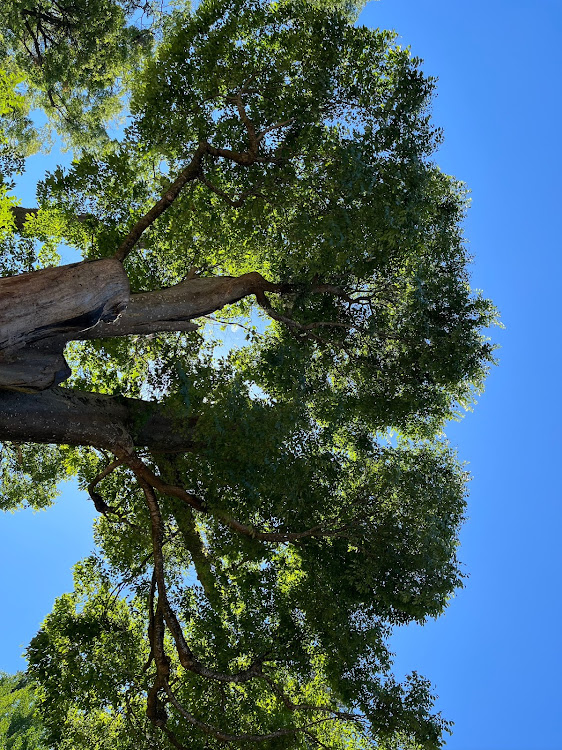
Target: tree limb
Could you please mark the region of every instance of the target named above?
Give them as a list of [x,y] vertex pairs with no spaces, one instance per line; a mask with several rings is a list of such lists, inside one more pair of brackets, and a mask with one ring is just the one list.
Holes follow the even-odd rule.
[[116,397],[61,388],[54,388],[38,393],[22,393],[0,389],[0,440],[92,446],[112,451],[115,444],[131,440],[135,446],[141,446],[153,452],[169,453],[190,451],[194,449],[193,430],[197,420],[195,416],[172,414],[158,403],[118,396]]
[[111,451],[130,467],[140,480],[163,494],[181,499],[190,507],[204,514],[209,515],[221,522],[240,535],[259,541],[279,543],[287,543],[311,537],[328,537],[333,538],[345,534],[347,526],[329,529],[320,525],[298,532],[261,532],[253,527],[241,523],[222,510],[209,508],[201,498],[179,486],[166,483],[163,479],[154,473],[137,455],[122,445],[115,443]]
[[[161,607],[163,619],[168,627],[174,640],[181,665],[186,669],[205,678],[220,682],[240,684],[260,676],[262,664],[266,656],[258,657],[248,669],[232,674],[218,672],[207,667],[199,661],[189,647],[178,619],[170,604],[167,596],[164,570],[162,517],[153,486],[141,476],[139,483],[144,493],[151,520],[154,566],[155,575],[158,591],[158,606]],[[154,658],[158,665],[160,644],[154,640]]]

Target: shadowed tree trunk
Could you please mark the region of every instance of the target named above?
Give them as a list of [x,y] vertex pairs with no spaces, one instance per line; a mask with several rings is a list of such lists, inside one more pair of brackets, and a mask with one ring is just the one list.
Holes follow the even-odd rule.
[[38,393],[24,393],[0,389],[0,434],[5,441],[47,443],[92,446],[111,450],[116,443],[128,443],[132,440],[135,446],[158,452],[189,451],[192,447],[192,430],[196,420],[183,414],[172,414],[161,405],[137,399],[83,392],[60,388],[54,388]]

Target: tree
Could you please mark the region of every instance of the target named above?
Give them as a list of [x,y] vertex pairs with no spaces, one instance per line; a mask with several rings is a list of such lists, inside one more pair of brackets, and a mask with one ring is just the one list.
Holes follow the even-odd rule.
[[37,711],[35,692],[33,685],[27,676],[21,673],[14,675],[0,673],[0,738],[3,750],[47,750],[47,746],[43,742],[44,732]]
[[90,143],[92,138],[106,139],[105,125],[122,109],[121,98],[125,91],[130,74],[137,67],[142,55],[150,50],[158,24],[149,2],[134,0],[115,1],[111,0],[6,0],[0,9],[0,56],[6,69],[17,72],[25,77],[28,96],[32,104],[45,110],[56,129],[63,132],[74,146]]
[[[461,228],[466,202],[463,185],[442,173],[430,158],[440,138],[427,111],[434,86],[408,51],[397,46],[393,34],[355,26],[352,8],[298,0],[205,0],[193,12],[176,7],[161,24],[141,65],[128,31],[130,118],[122,136],[113,142],[86,127],[71,168],[48,175],[38,188],[39,210],[12,206],[0,290],[0,418],[4,507],[49,505],[63,476],[76,475],[101,514],[96,525],[97,553],[77,566],[75,592],[60,597],[28,649],[31,673],[39,683],[49,744],[58,748],[213,748],[228,745],[268,748],[437,748],[448,723],[434,712],[430,686],[414,673],[404,685],[394,681],[386,640],[393,625],[437,617],[462,581],[455,548],[464,510],[466,474],[442,436],[443,425],[470,403],[481,388],[493,351],[482,332],[495,318],[491,303],[470,290]],[[75,109],[90,89],[103,98],[116,82],[109,78],[61,78]],[[92,72],[106,63],[81,24],[61,69],[83,51]],[[238,326],[245,338],[226,351],[213,336],[217,326]],[[59,242],[78,248],[84,260],[68,266],[51,265]]]

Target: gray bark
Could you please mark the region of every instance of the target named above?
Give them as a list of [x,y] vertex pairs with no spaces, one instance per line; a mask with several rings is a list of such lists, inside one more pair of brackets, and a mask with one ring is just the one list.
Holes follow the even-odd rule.
[[266,290],[271,287],[259,273],[249,273],[238,277],[217,277],[188,279],[172,287],[147,293],[133,294],[126,308],[117,319],[111,322],[101,321],[93,327],[69,336],[66,340],[75,339],[83,340],[136,334],[140,335],[166,331],[183,331],[198,328],[191,320],[212,313],[253,293]]
[[197,327],[191,320],[215,311],[246,296],[272,287],[256,272],[237,277],[200,278],[187,279],[174,287],[130,296],[128,280],[120,262],[112,258],[68,265],[0,279],[0,388],[30,392],[41,391],[59,384],[71,374],[63,355],[65,344],[72,340],[83,340],[130,335],[143,335],[167,331],[188,331]]
[[135,446],[166,453],[191,450],[193,422],[183,413],[179,419],[154,403],[54,387],[70,375],[63,353],[67,341],[184,330],[195,327],[191,320],[215,311],[246,296],[275,288],[255,272],[240,277],[190,278],[171,288],[129,296],[128,281],[121,263],[114,259],[103,260],[74,264],[0,279],[0,440],[92,446],[109,449],[114,445],[132,440]]
[[126,307],[130,299],[128,279],[120,262],[109,258],[91,262],[78,263],[0,279],[0,387],[33,391],[46,389],[61,382],[71,373],[62,354],[66,341],[102,321],[107,322],[115,320]]
[[92,326],[101,321],[112,321],[125,309],[129,301],[129,283],[121,263],[111,258],[89,262],[84,262],[51,268],[0,279],[0,352],[6,355],[23,347],[52,337],[64,335],[71,336]]

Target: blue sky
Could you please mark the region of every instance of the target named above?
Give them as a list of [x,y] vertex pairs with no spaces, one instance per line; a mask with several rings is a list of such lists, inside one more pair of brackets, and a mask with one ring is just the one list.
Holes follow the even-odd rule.
[[[467,522],[463,530],[460,556],[470,577],[444,617],[421,628],[411,627],[397,632],[393,641],[399,675],[415,669],[434,681],[444,716],[455,721],[455,731],[447,746],[450,750],[562,750],[562,713],[560,706],[562,650],[558,624],[562,616],[559,579],[562,566],[562,546],[559,541],[562,516],[560,410],[558,392],[561,369],[559,307],[562,265],[558,230],[562,152],[560,144],[562,4],[559,0],[470,0],[380,0],[367,6],[361,20],[368,25],[397,29],[402,42],[425,60],[424,71],[439,78],[433,118],[445,131],[445,142],[436,159],[444,170],[465,181],[473,193],[466,231],[474,257],[473,282],[496,302],[506,329],[492,333],[499,345],[500,366],[490,376],[487,389],[473,413],[448,432],[473,475]],[[0,668],[12,671],[25,665],[19,655],[57,596],[71,586],[70,566],[91,549],[92,505],[74,489],[65,487],[59,505],[42,514],[22,513],[0,517],[0,561],[4,574],[4,598],[9,614],[0,619]],[[49,161],[41,156],[30,165],[31,174],[41,174]]]
[[560,603],[562,493],[559,473],[562,468],[559,391],[561,365],[560,302],[560,175],[562,171],[562,151],[560,146],[562,5],[559,1],[477,0],[381,0],[368,6],[361,19],[368,25],[397,29],[404,44],[425,60],[424,71],[440,78],[433,119],[445,130],[445,141],[437,159],[442,168],[466,182],[472,192],[472,205],[465,228],[474,257],[473,282],[496,302],[506,329],[492,334],[500,346],[500,365],[489,377],[486,392],[474,412],[447,431],[473,475],[467,522],[463,532],[460,556],[470,577],[444,617],[421,628],[409,628],[396,635],[397,668],[403,673],[415,668],[435,683],[444,716],[455,721],[455,732],[446,746],[452,750],[560,750],[562,746]]

